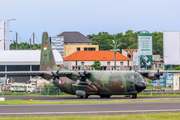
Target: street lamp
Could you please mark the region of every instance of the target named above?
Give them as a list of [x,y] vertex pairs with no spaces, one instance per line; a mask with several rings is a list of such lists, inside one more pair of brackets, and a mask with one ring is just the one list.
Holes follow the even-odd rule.
[[[4,51],[6,49],[6,46],[5,45],[6,45],[6,41],[5,40],[6,40],[6,30],[7,28],[6,28],[6,24],[9,24],[9,21],[13,21],[17,19],[8,19],[8,20],[6,20],[6,22],[4,22],[4,28],[0,28],[0,29],[4,29]],[[7,47],[7,49],[9,49],[9,47]],[[6,23],[7,22],[7,23]],[[9,26],[9,25],[8,25]],[[9,29],[8,30],[9,30]],[[8,31],[9,32],[9,31]],[[8,44],[8,43],[7,44]]]
[[7,19],[9,20],[5,20],[8,21],[15,21],[17,19]]
[[3,38],[4,42],[4,48],[3,49],[5,50],[5,25],[4,28],[0,28],[1,29],[3,29],[4,31],[4,40]]
[[109,51],[114,51],[114,68],[116,71],[116,52],[120,51],[120,49],[116,49],[121,45],[116,43],[119,41],[117,40],[112,40],[113,44],[109,44],[114,48]]

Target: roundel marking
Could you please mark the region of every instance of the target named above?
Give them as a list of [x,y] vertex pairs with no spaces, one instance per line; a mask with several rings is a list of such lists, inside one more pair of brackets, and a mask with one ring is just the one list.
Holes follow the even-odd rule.
[[63,84],[62,83],[61,80],[58,81],[59,85]]

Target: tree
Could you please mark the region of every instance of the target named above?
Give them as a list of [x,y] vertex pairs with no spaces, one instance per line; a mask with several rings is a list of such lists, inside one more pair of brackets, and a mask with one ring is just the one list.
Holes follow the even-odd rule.
[[118,48],[119,45],[120,47],[120,44],[118,44],[118,40],[112,40],[113,42],[113,44],[109,44],[114,48],[110,50],[113,51],[114,51],[114,68],[116,71],[116,52],[120,51],[121,50],[116,48]]
[[[93,45],[99,45],[99,50],[109,50],[114,48],[109,44],[112,44],[112,41],[113,39],[118,40],[118,43],[121,44],[117,49],[121,49],[119,50],[126,49],[138,49],[138,35],[140,32],[141,31],[133,32],[132,30],[128,30],[124,33],[126,34],[120,33],[114,34],[112,35],[107,32],[100,32],[97,34],[87,35],[87,37],[93,41]],[[153,53],[154,55],[158,55],[163,56],[163,33],[161,32],[153,32],[152,35],[152,39]]]
[[[22,43],[17,43],[17,49],[20,50],[29,50],[30,48],[30,44],[26,42],[20,42]],[[10,50],[15,50],[16,48],[16,43],[14,40],[14,42],[10,44]],[[35,44],[34,46],[36,47],[34,49],[41,49],[41,44]],[[33,46],[31,43],[31,49],[33,49]]]
[[92,67],[96,70],[100,70],[101,69],[100,65],[101,65],[100,61],[96,60],[95,60],[93,65],[90,66]]

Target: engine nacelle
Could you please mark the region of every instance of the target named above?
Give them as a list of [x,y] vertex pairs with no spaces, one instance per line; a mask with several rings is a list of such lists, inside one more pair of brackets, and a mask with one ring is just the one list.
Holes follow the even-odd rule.
[[142,74],[143,76],[149,79],[154,80],[155,80],[159,78],[154,74],[156,73],[144,73],[146,74]]
[[153,73],[148,73],[148,78],[152,79],[155,78],[156,78],[155,74]]

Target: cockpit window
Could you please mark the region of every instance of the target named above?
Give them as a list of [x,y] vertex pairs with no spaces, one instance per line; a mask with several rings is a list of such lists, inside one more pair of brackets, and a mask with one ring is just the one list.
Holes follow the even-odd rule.
[[134,75],[135,80],[137,77],[137,75]]
[[128,75],[128,79],[134,79],[134,75]]
[[137,79],[135,80],[140,81],[144,82],[144,80],[141,75],[137,73],[137,75],[136,73]]
[[136,73],[135,74],[131,74],[127,76],[127,79],[130,80],[135,80],[135,82],[142,81],[144,82],[144,80],[140,74]]

